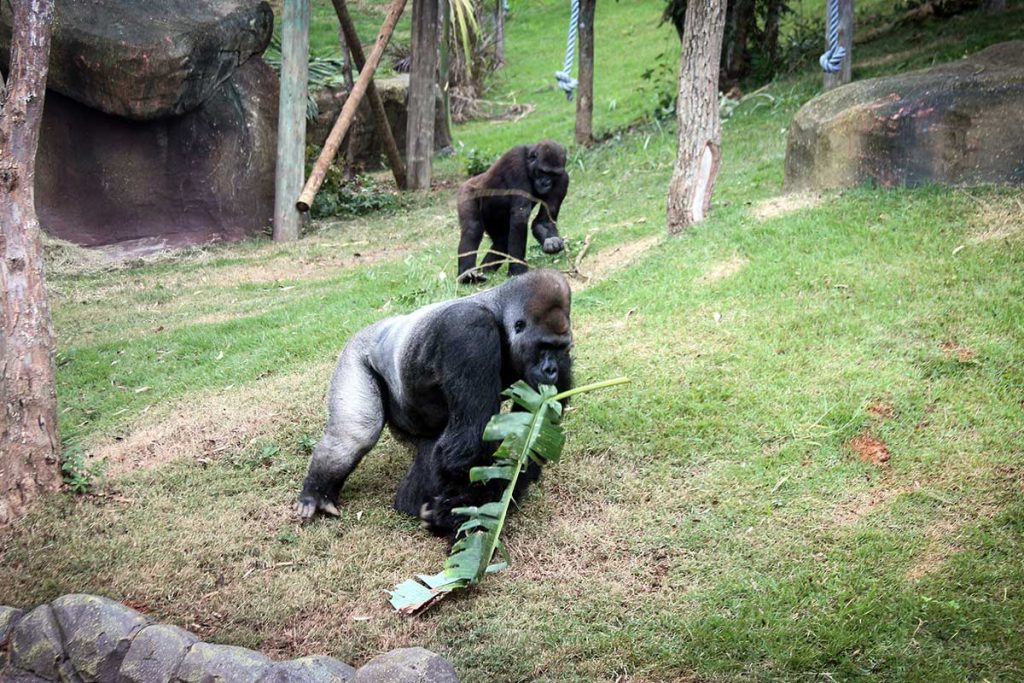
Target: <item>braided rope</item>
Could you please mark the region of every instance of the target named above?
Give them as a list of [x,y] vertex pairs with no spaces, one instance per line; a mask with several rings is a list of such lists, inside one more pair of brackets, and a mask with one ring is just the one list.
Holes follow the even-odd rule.
[[578,81],[571,77],[576,46],[579,12],[579,0],[572,0],[571,8],[570,23],[568,32],[566,52],[563,69],[555,74],[558,85],[566,94],[567,100],[572,100],[574,91],[578,85]]
[[819,57],[819,64],[826,73],[837,73],[841,70],[842,62],[846,53],[845,49],[839,44],[839,7],[838,0],[828,0],[827,35],[828,49]]

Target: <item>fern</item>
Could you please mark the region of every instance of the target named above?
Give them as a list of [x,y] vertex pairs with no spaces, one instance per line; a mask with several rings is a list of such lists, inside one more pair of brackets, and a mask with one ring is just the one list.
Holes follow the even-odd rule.
[[[502,441],[494,456],[495,464],[471,468],[469,476],[472,483],[483,483],[497,479],[506,480],[507,484],[500,500],[477,507],[456,508],[452,511],[468,518],[457,530],[457,538],[441,572],[433,575],[418,575],[399,584],[390,593],[392,606],[401,613],[412,614],[423,611],[454,590],[477,584],[487,574],[507,567],[509,559],[500,537],[512,500],[517,480],[531,460],[540,465],[559,461],[565,441],[561,425],[562,408],[561,401],[573,395],[628,382],[626,377],[592,384],[560,393],[552,386],[542,385],[537,392],[520,380],[503,393],[525,410],[493,416],[484,430],[483,439],[489,441]],[[496,552],[504,561],[493,562]]]

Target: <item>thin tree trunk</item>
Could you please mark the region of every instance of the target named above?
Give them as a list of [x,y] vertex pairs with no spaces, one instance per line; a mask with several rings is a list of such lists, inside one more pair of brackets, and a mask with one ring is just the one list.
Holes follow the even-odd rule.
[[714,184],[719,170],[721,132],[719,114],[718,81],[725,17],[725,0],[690,0],[686,9],[677,100],[678,146],[677,158],[668,193],[668,231],[674,235],[691,224],[701,221],[708,214]]
[[431,181],[436,107],[436,73],[438,65],[438,0],[413,0],[410,82],[408,97],[407,141],[407,172],[409,189],[429,189]]
[[765,17],[763,37],[763,50],[768,59],[771,66],[772,73],[776,73],[778,66],[779,38],[781,18],[785,5],[785,0],[768,0],[768,4]]
[[284,0],[281,53],[282,57],[279,98],[273,239],[277,241],[293,241],[299,238],[302,217],[295,205],[295,199],[303,187],[305,172],[305,140],[308,79],[308,36],[310,16],[309,0]]
[[983,7],[987,13],[1000,13],[1006,10],[1007,6],[1006,0],[984,0]]
[[581,0],[578,24],[579,46],[579,62],[575,136],[576,143],[585,146],[593,144],[593,94],[594,60],[594,24],[596,5],[596,0]]
[[728,3],[726,10],[726,18],[724,31],[721,64],[726,81],[731,85],[748,75],[750,68],[748,52],[749,35],[756,22],[754,0],[735,0]]
[[349,48],[344,29],[339,22],[339,27],[338,31],[339,37],[339,45],[342,55],[342,71],[346,87],[350,92],[354,84],[352,51]]
[[[824,89],[828,90],[851,81],[852,75],[852,58],[854,15],[853,0],[839,0],[839,43],[845,50],[845,55],[842,61],[840,72],[834,73],[824,73],[823,80]],[[826,50],[827,46],[827,1],[826,3]]]
[[13,0],[13,28],[6,98],[0,118],[0,284],[4,302],[0,314],[0,397],[4,406],[0,418],[0,527],[22,516],[28,504],[40,494],[58,489],[61,484],[55,386],[54,342],[50,312],[46,294],[41,233],[34,205],[34,170],[45,91],[53,10],[53,0]]
[[505,64],[505,32],[504,27],[505,19],[504,0],[495,0],[495,51],[494,55],[495,63],[495,69],[501,69]]

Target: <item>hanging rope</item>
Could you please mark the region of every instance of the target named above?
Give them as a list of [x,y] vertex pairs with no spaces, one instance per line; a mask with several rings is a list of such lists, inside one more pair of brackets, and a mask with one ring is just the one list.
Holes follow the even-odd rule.
[[828,0],[828,13],[827,17],[828,29],[827,35],[828,49],[820,56],[819,61],[822,69],[828,73],[838,73],[841,69],[843,59],[846,53],[845,49],[839,45],[839,5],[838,0]]
[[572,0],[570,20],[563,70],[555,72],[558,85],[566,94],[567,100],[572,100],[574,91],[578,85],[578,81],[571,77],[576,46],[579,11],[579,0]]

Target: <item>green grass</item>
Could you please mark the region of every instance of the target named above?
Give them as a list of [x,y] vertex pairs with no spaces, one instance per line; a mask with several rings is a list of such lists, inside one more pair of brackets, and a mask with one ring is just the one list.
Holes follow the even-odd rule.
[[[342,517],[299,527],[288,512],[324,419],[322,397],[334,358],[347,336],[370,321],[454,294],[454,185],[461,159],[438,162],[446,185],[392,213],[322,225],[298,244],[279,246],[258,240],[109,272],[52,275],[63,436],[113,460],[111,480],[98,496],[52,495],[0,541],[0,603],[27,606],[75,590],[109,595],[215,640],[260,648],[277,657],[324,652],[358,664],[390,647],[421,644],[447,655],[465,681],[744,681],[751,680],[1012,681],[1024,679],[1024,439],[1024,242],[1019,193],[995,188],[879,191],[867,187],[826,195],[819,203],[765,218],[759,213],[781,190],[786,125],[797,108],[816,93],[821,74],[807,70],[744,102],[724,125],[722,170],[711,218],[676,239],[663,239],[665,190],[675,155],[674,129],[650,118],[591,150],[572,150],[572,186],[560,223],[574,259],[587,234],[592,243],[580,266],[593,280],[573,283],[578,382],[630,375],[633,384],[580,398],[566,417],[567,451],[509,523],[510,569],[413,621],[390,613],[383,591],[413,573],[438,569],[447,548],[389,506],[409,455],[388,438],[368,457],[343,491]],[[474,122],[454,131],[465,147],[497,152],[510,144],[546,137],[570,141],[574,109],[549,85],[564,38],[564,2],[517,3],[509,28],[509,66],[494,87],[495,96],[537,105],[517,123]],[[655,102],[636,88],[638,70],[676,40],[669,27],[656,28],[660,2],[599,4],[597,128],[613,132],[648,112]],[[901,55],[858,76],[920,66],[1023,34],[1024,7],[1017,1],[1000,21],[979,13],[911,28],[857,49],[862,58]],[[865,433],[885,443],[892,459],[882,467],[860,461],[850,442]],[[531,262],[566,266],[533,247]]]

